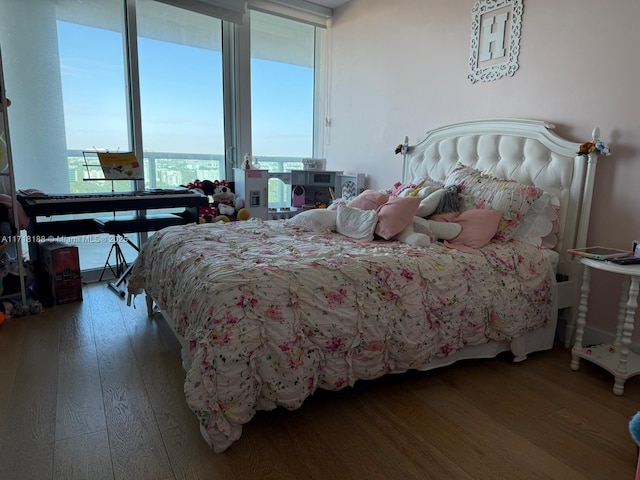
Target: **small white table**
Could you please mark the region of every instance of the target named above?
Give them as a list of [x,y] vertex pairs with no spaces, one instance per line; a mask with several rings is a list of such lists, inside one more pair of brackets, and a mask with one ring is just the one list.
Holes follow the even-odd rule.
[[[640,287],[640,265],[620,265],[604,261],[581,258],[580,262],[584,265],[580,302],[578,310],[574,345],[572,349],[571,370],[578,370],[581,358],[592,362],[604,368],[616,377],[612,393],[619,395],[624,394],[624,384],[627,378],[640,374],[640,356],[629,351],[634,325],[635,314],[638,303],[638,295]],[[615,340],[613,345],[600,345],[587,347],[583,347],[583,337],[586,320],[587,307],[590,289],[591,268],[618,274],[626,276],[619,305]]]

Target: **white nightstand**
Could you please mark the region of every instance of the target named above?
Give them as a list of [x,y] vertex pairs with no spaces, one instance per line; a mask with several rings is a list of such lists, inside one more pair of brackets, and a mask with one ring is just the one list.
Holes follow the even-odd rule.
[[[583,258],[579,261],[584,265],[584,269],[574,345],[572,351],[571,370],[579,370],[580,357],[607,369],[615,378],[613,393],[617,395],[622,395],[624,391],[624,384],[627,378],[640,374],[640,356],[628,351],[634,326],[635,313],[638,304],[637,300],[640,286],[640,265],[619,265],[608,262]],[[617,318],[616,336],[613,345],[601,345],[589,347],[583,347],[583,337],[586,320],[587,306],[590,290],[591,268],[624,275],[625,279]]]

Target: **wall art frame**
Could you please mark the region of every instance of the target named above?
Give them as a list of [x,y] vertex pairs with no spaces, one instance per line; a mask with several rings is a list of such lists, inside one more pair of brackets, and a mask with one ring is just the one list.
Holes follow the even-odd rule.
[[518,58],[520,47],[521,28],[523,12],[523,0],[478,0],[472,9],[471,42],[468,79],[473,83],[494,81],[505,76],[513,76],[519,67]]

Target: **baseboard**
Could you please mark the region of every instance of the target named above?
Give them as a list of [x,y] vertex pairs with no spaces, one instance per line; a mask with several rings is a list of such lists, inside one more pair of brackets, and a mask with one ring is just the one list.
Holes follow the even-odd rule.
[[[615,339],[615,333],[610,332],[591,327],[587,325],[585,328],[583,339],[583,345],[613,344]],[[566,319],[559,315],[556,333],[556,343],[564,345],[565,344],[566,326]],[[630,350],[636,354],[640,354],[640,343],[636,342],[632,342],[630,345]]]

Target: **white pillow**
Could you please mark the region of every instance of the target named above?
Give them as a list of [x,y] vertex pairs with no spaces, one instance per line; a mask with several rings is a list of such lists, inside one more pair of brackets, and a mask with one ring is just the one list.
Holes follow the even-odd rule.
[[342,204],[338,206],[336,224],[336,229],[338,233],[351,238],[359,240],[372,241],[374,237],[374,233],[378,218],[375,210],[363,210],[347,206]]
[[312,231],[315,233],[328,233],[336,230],[337,210],[317,209],[307,210],[297,214],[285,222],[285,226],[302,227]]
[[557,246],[559,238],[559,226],[558,222],[559,218],[560,202],[556,195],[548,192],[543,192],[539,199],[532,203],[530,208],[522,219],[515,233],[513,238],[525,241],[539,247],[546,249],[553,249]]
[[422,217],[427,217],[434,213],[439,204],[441,200],[447,192],[444,188],[440,188],[422,199],[418,209],[415,216]]

